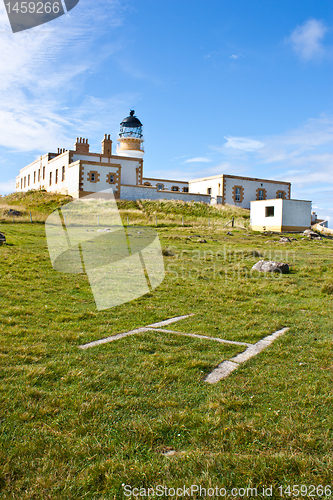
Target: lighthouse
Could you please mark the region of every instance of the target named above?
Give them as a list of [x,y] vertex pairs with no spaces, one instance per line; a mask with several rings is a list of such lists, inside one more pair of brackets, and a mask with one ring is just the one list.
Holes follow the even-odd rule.
[[143,143],[144,141],[142,131],[142,124],[139,119],[134,115],[135,111],[131,109],[130,115],[123,120],[120,124],[120,131],[119,135],[117,139],[118,143],[117,148],[117,155],[125,157],[129,157],[134,158],[143,159],[144,153]]

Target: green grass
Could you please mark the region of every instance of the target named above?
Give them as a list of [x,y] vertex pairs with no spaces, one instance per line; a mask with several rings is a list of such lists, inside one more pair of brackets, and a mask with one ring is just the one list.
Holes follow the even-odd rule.
[[34,222],[44,222],[47,216],[55,209],[71,201],[73,197],[54,193],[49,193],[43,190],[30,190],[25,193],[21,192],[13,193],[9,195],[0,197],[0,222],[13,222],[13,216],[8,215],[8,211],[11,209],[21,212],[21,216],[15,216],[16,222],[23,222],[30,221],[30,212]]
[[[170,248],[175,256],[165,257],[166,279],[155,291],[132,302],[104,311],[97,312],[86,275],[60,274],[51,268],[43,224],[2,222],[0,231],[5,233],[8,244],[0,247],[0,332],[0,423],[0,499],[104,499],[125,498],[122,483],[137,487],[153,487],[158,484],[174,487],[195,484],[233,488],[273,485],[274,498],[281,498],[276,487],[289,484],[332,484],[332,425],[333,241],[325,238],[321,241],[309,240],[296,235],[297,241],[281,245],[278,236],[257,234],[235,228],[230,236],[218,225],[207,226],[211,211],[197,215],[189,214],[189,226],[168,222],[158,229],[163,248]],[[252,343],[284,326],[291,329],[260,354],[241,366],[226,379],[212,386],[202,380],[216,365],[242,351],[241,347],[176,335],[148,332],[82,351],[77,347],[84,343],[171,317],[191,313],[195,315],[174,325],[171,329]],[[291,263],[289,275],[269,276],[249,272],[259,258],[254,252]],[[144,220],[147,209],[121,202],[122,217],[130,210],[137,210],[137,221]],[[168,458],[162,454],[169,448],[177,452]],[[227,209],[226,223],[233,209]]]

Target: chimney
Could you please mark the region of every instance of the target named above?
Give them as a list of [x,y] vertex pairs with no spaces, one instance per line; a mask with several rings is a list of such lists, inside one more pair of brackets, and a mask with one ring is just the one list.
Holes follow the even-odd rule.
[[111,157],[112,153],[112,141],[110,137],[110,133],[109,135],[105,134],[102,143],[102,155],[109,157]]
[[89,150],[90,146],[88,143],[88,139],[86,139],[81,137],[76,139],[76,143],[74,145],[74,149],[76,152],[83,153],[89,153]]

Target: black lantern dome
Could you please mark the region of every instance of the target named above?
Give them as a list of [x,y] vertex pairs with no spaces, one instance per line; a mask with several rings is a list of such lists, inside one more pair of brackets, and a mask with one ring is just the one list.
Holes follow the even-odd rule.
[[143,135],[142,132],[142,124],[139,119],[135,116],[134,115],[135,111],[131,109],[130,114],[130,115],[123,120],[120,124],[120,132],[119,137],[134,137],[139,138],[141,139]]

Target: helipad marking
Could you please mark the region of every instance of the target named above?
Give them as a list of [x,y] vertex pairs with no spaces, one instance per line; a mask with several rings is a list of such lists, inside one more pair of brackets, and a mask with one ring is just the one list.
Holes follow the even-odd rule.
[[277,331],[254,344],[249,347],[242,353],[241,353],[227,361],[222,362],[219,366],[206,376],[205,381],[208,383],[213,384],[226,377],[232,372],[238,368],[240,364],[248,360],[254,356],[258,354],[267,347],[277,338],[285,333],[290,327],[286,327],[282,329]]
[[102,344],[111,342],[125,337],[131,335],[148,331],[150,330],[150,328],[167,325],[176,322],[194,315],[195,314],[185,315],[176,317],[160,322],[148,325],[145,327],[140,328],[110,336],[106,338],[102,339],[78,346],[81,349],[85,349],[96,346]]
[[262,351],[272,343],[277,338],[290,329],[287,327],[283,328],[253,344],[242,342],[229,340],[203,335],[188,333],[165,329],[160,327],[165,326],[189,317],[194,316],[194,314],[190,314],[172,318],[159,322],[125,332],[117,334],[85,344],[78,346],[81,349],[85,349],[117,340],[135,334],[151,331],[163,333],[168,333],[187,336],[194,338],[216,341],[221,343],[242,346],[247,346],[246,350],[230,359],[222,362],[210,373],[205,377],[204,381],[212,385],[225,378],[238,368],[240,364],[248,360]]
[[254,345],[252,344],[246,343],[244,342],[232,341],[224,339],[213,337],[202,335],[195,334],[176,331],[163,329],[159,328],[149,328],[150,331],[157,331],[166,333],[170,333],[187,336],[195,338],[213,340],[221,343],[237,345],[243,346],[247,346],[248,347]]
[[181,320],[190,317],[194,316],[193,312],[192,314],[185,315],[172,318],[159,322],[147,325],[147,328],[152,327],[152,328],[156,328],[164,326]]
[[123,338],[127,336],[137,334],[135,333],[140,333],[148,331],[147,328],[143,327],[144,328],[140,328],[126,332],[121,333],[105,338],[85,344],[77,346],[81,349],[85,349],[96,346],[102,344],[107,343]]

